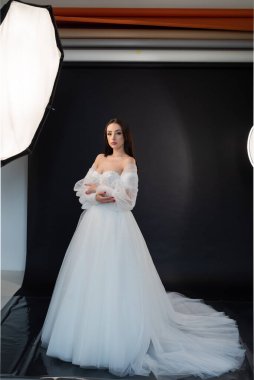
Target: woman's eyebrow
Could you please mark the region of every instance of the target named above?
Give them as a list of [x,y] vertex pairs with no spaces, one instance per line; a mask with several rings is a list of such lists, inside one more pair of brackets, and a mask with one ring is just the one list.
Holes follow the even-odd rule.
[[[118,129],[116,130],[114,131],[116,132],[120,131],[122,130]],[[107,132],[111,132],[113,131],[109,131]]]

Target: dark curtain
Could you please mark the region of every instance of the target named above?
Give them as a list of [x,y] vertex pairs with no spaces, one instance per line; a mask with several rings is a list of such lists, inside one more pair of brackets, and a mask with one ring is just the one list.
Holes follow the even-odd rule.
[[139,193],[133,213],[142,232],[159,274],[167,290],[178,291],[190,296],[210,298],[251,298],[252,286],[252,168],[248,160],[246,147],[248,134],[252,124],[252,66],[248,64],[104,64],[64,63],[54,101],[55,111],[50,114],[33,154],[29,158],[28,223],[28,250],[23,293],[51,294],[61,263],[82,211],[73,189],[74,183],[85,175],[98,153],[103,152],[103,131],[105,123],[112,117],[120,117],[128,123],[134,136],[135,149],[139,172]]

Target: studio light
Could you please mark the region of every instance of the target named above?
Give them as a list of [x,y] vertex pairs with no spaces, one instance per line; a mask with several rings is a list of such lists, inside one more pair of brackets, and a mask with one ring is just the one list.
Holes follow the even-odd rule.
[[247,150],[249,159],[253,167],[254,167],[254,127],[253,125],[249,133],[247,143]]
[[32,151],[40,133],[43,125],[52,107],[53,98],[63,57],[63,52],[57,30],[51,6],[40,6],[29,4],[19,1],[10,1],[1,9],[2,19],[0,27],[0,110],[1,136],[1,155],[2,165],[20,156]]

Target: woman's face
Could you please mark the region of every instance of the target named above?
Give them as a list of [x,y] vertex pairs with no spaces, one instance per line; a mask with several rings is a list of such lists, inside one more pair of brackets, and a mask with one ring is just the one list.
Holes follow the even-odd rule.
[[107,137],[108,143],[110,146],[110,147],[119,149],[119,148],[123,146],[124,142],[124,138],[121,127],[119,124],[115,123],[112,123],[107,126]]

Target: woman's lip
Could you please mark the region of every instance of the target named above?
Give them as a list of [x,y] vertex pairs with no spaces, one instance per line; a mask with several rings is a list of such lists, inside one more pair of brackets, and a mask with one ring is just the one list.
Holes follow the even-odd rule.
[[112,142],[112,144],[116,144],[116,142]]

